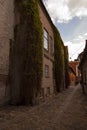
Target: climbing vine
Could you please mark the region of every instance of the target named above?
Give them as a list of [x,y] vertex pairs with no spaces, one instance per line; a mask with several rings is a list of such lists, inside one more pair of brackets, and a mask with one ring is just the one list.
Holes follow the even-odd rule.
[[[38,2],[40,2],[40,0],[15,0],[15,12],[19,13],[14,16],[19,19],[18,20],[18,21],[15,20],[14,37],[14,41],[13,43],[11,52],[13,56],[11,63],[11,67],[10,71],[11,77],[10,75],[11,81],[11,94],[12,92],[11,97],[12,102],[15,102],[15,104],[33,104],[33,103],[38,96],[39,93],[41,89],[42,76],[43,72],[43,47],[42,42],[43,44],[42,37],[43,34],[42,27],[40,20],[38,6]],[[51,26],[53,26],[54,40],[54,69],[55,87],[57,92],[60,92],[62,87],[64,87],[64,82],[65,71],[67,75],[67,71],[68,73],[67,64],[67,58],[66,51],[64,51],[64,47],[63,42],[60,35],[58,31],[54,25]],[[64,58],[64,53],[65,55],[65,61]],[[66,71],[64,70],[66,67]]]
[[64,54],[65,66],[65,86],[67,89],[70,84],[69,69],[69,65],[68,56],[68,49],[65,45],[64,50]]
[[56,91],[59,92],[60,92],[60,91],[63,86],[63,84],[62,84],[64,81],[64,57],[63,53],[64,49],[63,48],[63,44],[59,33],[57,29],[55,28],[57,27],[52,28],[54,29],[54,73],[55,83]]
[[[13,70],[14,79],[13,77],[13,84],[16,84],[16,86],[14,86],[16,90],[15,90],[16,95],[13,90],[12,94],[13,92],[13,97],[14,99],[15,95],[18,97],[14,100],[16,100],[16,103],[23,104],[32,104],[39,93],[41,88],[42,72],[43,62],[42,64],[43,54],[42,48],[43,50],[42,43],[42,28],[39,16],[38,4],[38,0],[22,0],[18,1],[16,0],[15,3],[15,9],[18,9],[19,17],[19,22],[16,26],[15,34],[14,45],[14,52],[15,58],[13,62],[14,62],[14,68],[12,69],[16,68],[14,72]],[[17,78],[16,76],[17,74]],[[18,85],[18,89],[17,87]],[[20,92],[17,92],[18,91]]]

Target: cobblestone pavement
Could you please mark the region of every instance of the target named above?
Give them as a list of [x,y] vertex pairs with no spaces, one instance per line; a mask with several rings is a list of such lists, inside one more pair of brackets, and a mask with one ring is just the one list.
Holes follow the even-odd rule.
[[45,102],[40,104],[40,105],[33,107],[29,107],[23,106],[17,107],[9,106],[4,108],[0,108],[0,130],[87,130],[87,96],[82,94],[81,87],[80,85],[76,86],[73,86],[59,94],[53,97],[51,97]]

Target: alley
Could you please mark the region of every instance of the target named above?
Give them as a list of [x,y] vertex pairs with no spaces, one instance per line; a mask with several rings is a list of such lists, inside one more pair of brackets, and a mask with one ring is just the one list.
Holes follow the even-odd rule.
[[0,111],[0,130],[87,130],[87,96],[82,94],[81,87],[80,85],[76,86],[73,86],[66,90],[62,92],[55,96],[51,97],[45,102],[44,102],[37,106],[33,107],[22,106],[14,107],[13,106],[5,108],[1,108]]

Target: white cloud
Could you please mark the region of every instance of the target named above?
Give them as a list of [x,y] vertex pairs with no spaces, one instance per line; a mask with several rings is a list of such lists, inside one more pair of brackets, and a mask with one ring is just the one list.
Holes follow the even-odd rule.
[[78,53],[79,54],[84,50],[85,46],[85,41],[87,38],[87,33],[86,33],[82,35],[79,35],[72,40],[64,43],[64,44],[68,46],[69,54],[69,59],[70,57],[72,61],[73,60],[77,58],[78,57]]
[[[63,41],[65,41],[65,43],[64,44],[68,46],[69,50],[69,58],[70,56],[72,60],[76,59],[79,53],[81,53],[84,49],[85,45],[85,41],[87,38],[87,0],[77,0],[79,1],[75,0],[44,0],[45,4],[46,7],[54,23],[58,22],[63,23],[67,23],[66,25],[69,25],[68,28],[69,29],[64,31],[67,31],[65,32],[70,31],[70,35],[69,33],[63,34],[64,36]],[[68,22],[74,18],[75,17],[77,17],[82,20],[79,20],[78,24],[75,25],[75,22],[74,25],[76,27],[72,27],[72,31],[69,30],[70,29],[70,25],[72,25],[72,24],[68,24]],[[61,33],[63,33],[63,32],[65,28],[63,29],[62,29]],[[62,24],[60,25],[64,25],[66,24]],[[66,41],[64,39],[65,37]],[[72,32],[73,30],[73,34]]]
[[84,36],[87,36],[87,33],[85,33]]
[[79,1],[73,0],[44,0],[45,5],[52,19],[57,21],[60,22],[67,22],[72,19],[72,18],[76,16],[80,18],[85,17],[83,16],[87,16],[87,0],[77,0]]

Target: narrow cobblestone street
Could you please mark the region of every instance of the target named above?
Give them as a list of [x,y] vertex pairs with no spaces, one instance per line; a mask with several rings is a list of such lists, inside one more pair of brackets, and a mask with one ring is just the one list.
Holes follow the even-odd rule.
[[81,87],[80,85],[76,86],[73,86],[66,90],[53,97],[51,97],[45,102],[40,104],[40,105],[33,107],[27,107],[23,106],[17,107],[12,107],[14,106],[4,108],[0,108],[0,130],[87,130],[87,96],[82,94]]

